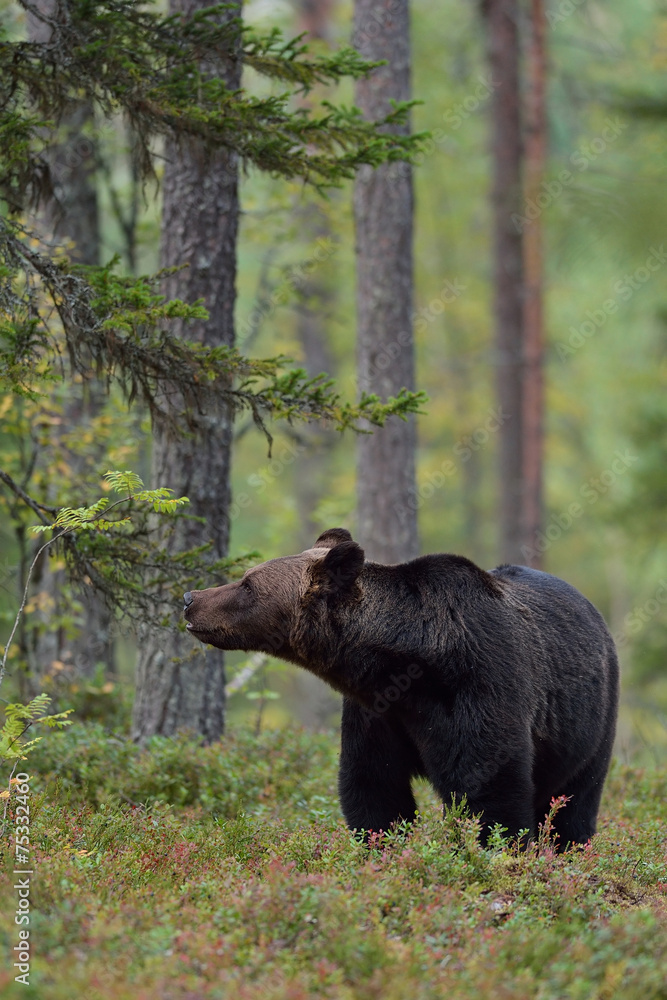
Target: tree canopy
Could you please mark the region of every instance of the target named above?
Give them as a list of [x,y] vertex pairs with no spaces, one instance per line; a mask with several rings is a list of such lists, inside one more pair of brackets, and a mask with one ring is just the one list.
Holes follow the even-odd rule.
[[[155,418],[170,419],[174,432],[187,433],[190,415],[224,399],[237,412],[248,411],[271,445],[270,420],[324,420],[337,429],[358,428],[362,419],[380,427],[390,415],[402,416],[419,408],[424,394],[403,392],[386,403],[368,394],[355,403],[342,399],[327,374],[308,375],[282,355],[263,359],[249,358],[233,347],[209,347],[173,334],[169,321],[201,318],[206,313],[202,302],[166,301],[159,288],[165,272],[135,277],[123,273],[116,257],[99,267],[78,265],[34,223],[34,213],[55,191],[53,169],[46,153],[61,120],[75,99],[91,101],[98,130],[104,121],[121,115],[136,142],[140,181],[145,185],[155,179],[162,141],[167,135],[184,143],[196,139],[206,154],[222,147],[234,151],[243,167],[302,181],[320,190],[353,176],[356,166],[409,158],[420,148],[420,136],[396,135],[389,127],[404,121],[410,105],[398,105],[379,122],[366,122],[356,108],[325,103],[317,112],[294,104],[294,98],[317,85],[366,74],[374,68],[349,47],[325,56],[311,56],[299,37],[287,42],[277,29],[263,34],[246,27],[239,17],[219,19],[230,5],[213,6],[189,18],[166,15],[138,0],[61,0],[39,7],[22,0],[20,6],[43,26],[41,42],[0,36],[0,195],[7,209],[0,217],[0,386],[18,398],[34,401],[64,377],[116,386],[130,404],[136,400]],[[145,518],[128,536],[72,533],[65,541],[65,553],[73,580],[91,580],[110,600],[128,608],[120,593],[129,589],[135,614],[145,614],[151,588],[136,575],[151,569],[163,583],[164,552],[151,544]],[[281,89],[264,97],[226,88],[223,76],[228,60],[240,60]],[[57,507],[27,493],[25,470],[6,469],[2,479],[14,495],[13,516],[24,507],[48,523]],[[197,552],[182,556],[194,573],[199,565]]]

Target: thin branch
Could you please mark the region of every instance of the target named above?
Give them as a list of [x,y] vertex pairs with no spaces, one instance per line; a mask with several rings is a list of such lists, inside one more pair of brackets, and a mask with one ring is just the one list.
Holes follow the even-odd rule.
[[[21,603],[14,622],[11,633],[5,647],[0,668],[0,686],[3,681],[10,647],[19,624],[28,600],[29,588],[33,572],[41,555],[53,542],[70,534],[77,530],[79,525],[61,530],[40,547],[33,559],[27,575]],[[108,506],[98,517],[94,518],[92,522],[96,520],[107,519],[109,512],[120,504],[135,499],[132,494],[121,498]]]
[[0,838],[4,837],[7,819],[7,813],[11,797],[11,789],[14,773],[20,759],[16,758],[9,776],[8,785],[8,795],[5,799],[2,821],[2,825],[0,829]]
[[4,650],[2,661],[0,668],[0,685],[4,677],[9,650],[20,621],[28,599],[28,595],[29,587],[33,571],[41,555],[55,540],[59,535],[50,539],[43,545],[38,550],[30,566],[27,576],[21,604],[16,616],[10,635]]
[[44,516],[43,511],[53,514],[57,514],[59,508],[41,504],[33,499],[20,487],[14,481],[7,473],[0,469],[0,478],[14,493],[18,497],[38,515],[43,524],[48,524],[49,520]]

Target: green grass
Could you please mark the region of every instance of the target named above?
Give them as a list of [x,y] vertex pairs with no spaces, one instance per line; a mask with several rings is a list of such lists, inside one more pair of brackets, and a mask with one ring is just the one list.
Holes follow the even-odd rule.
[[[443,821],[431,792],[420,787],[421,818],[409,833],[399,831],[365,849],[344,828],[336,796],[337,736],[294,730],[231,733],[220,746],[203,748],[188,740],[155,739],[143,753],[121,737],[108,738],[100,726],[78,724],[62,734],[49,735],[30,759],[33,881],[31,888],[31,986],[15,984],[9,958],[0,966],[0,995],[56,1000],[145,1000],[356,998],[390,1000],[492,997],[496,1000],[649,1000],[667,997],[667,773],[615,765],[607,785],[597,836],[590,847],[555,856],[547,841],[520,855],[498,837],[492,850],[479,848],[474,819],[453,812]],[[3,878],[1,925],[5,957],[15,942],[13,879]]]

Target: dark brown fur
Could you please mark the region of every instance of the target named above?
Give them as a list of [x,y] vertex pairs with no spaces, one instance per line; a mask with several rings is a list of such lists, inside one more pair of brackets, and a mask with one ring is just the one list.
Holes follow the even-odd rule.
[[592,834],[614,737],[618,689],[618,668],[613,643],[601,616],[581,594],[559,579],[524,567],[503,566],[489,573],[460,556],[432,555],[389,567],[364,561],[363,552],[344,529],[331,529],[319,537],[313,549],[255,566],[239,582],[186,595],[187,628],[198,638],[221,648],[266,651],[312,671],[344,695],[339,786],[344,813],[351,828],[386,829],[395,820],[415,815],[411,778],[426,775],[445,803],[465,793],[473,811],[482,814],[484,830],[498,822],[514,835],[526,828],[533,835],[555,796],[570,796],[570,802],[555,818],[561,844],[586,841]]

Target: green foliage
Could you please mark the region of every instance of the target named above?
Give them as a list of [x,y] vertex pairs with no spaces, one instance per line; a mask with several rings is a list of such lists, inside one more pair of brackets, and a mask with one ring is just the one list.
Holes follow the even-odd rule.
[[[156,513],[174,514],[180,507],[190,502],[187,497],[171,498],[172,490],[163,486],[149,491],[143,488],[144,484],[138,475],[130,471],[107,471],[103,478],[115,492],[122,494],[122,498],[111,505],[112,509],[123,503],[148,503]],[[131,524],[131,515],[110,520],[101,515],[109,506],[110,501],[108,496],[103,496],[90,506],[73,509],[66,507],[59,511],[53,524],[32,526],[31,531],[35,534],[53,530],[57,535],[66,532],[98,530],[104,532]]]
[[128,500],[132,494],[143,488],[144,484],[141,478],[135,473],[129,470],[123,472],[110,470],[104,474],[104,478],[107,482],[118,494],[127,494]]
[[72,709],[48,715],[45,713],[51,700],[47,694],[42,693],[26,704],[7,704],[4,709],[5,721],[0,731],[0,761],[10,761],[21,760],[36,747],[43,737],[35,737],[27,742],[22,738],[34,724],[44,725],[51,729],[59,729],[72,723],[67,718]]
[[[623,747],[631,759],[638,748],[649,760],[664,759],[667,746],[667,632],[665,514],[667,387],[664,263],[645,281],[650,247],[661,248],[667,224],[667,203],[663,197],[667,134],[661,118],[637,120],[618,100],[618,91],[665,93],[667,21],[662,5],[652,2],[631,11],[618,0],[603,5],[552,5],[549,27],[549,164],[539,220],[544,227],[546,335],[545,569],[570,581],[600,608],[618,641],[623,677]],[[425,102],[414,110],[414,129],[432,132],[415,172],[415,294],[416,384],[429,395],[428,415],[418,417],[417,490],[410,502],[418,508],[421,551],[462,553],[489,567],[498,563],[497,514],[498,424],[494,421],[497,363],[490,318],[489,117],[495,89],[489,77],[479,7],[447,1],[438,10],[415,4],[411,24],[414,90]],[[238,314],[251,337],[258,301],[275,302],[301,263],[312,259],[320,232],[338,249],[300,284],[293,281],[291,300],[267,312],[252,347],[256,352],[298,353],[304,315],[308,330],[319,326],[339,387],[354,384],[355,279],[354,222],[349,199],[333,193],[325,206],[306,201],[300,190],[251,176],[245,185]],[[249,434],[235,448],[233,495],[246,493],[251,500],[234,523],[234,545],[258,547],[269,557],[297,550],[303,543],[304,480],[311,500],[319,461],[318,500],[311,518],[318,529],[340,522],[355,530],[355,470],[348,441],[334,444],[317,435],[309,445],[305,435],[285,436],[274,450],[307,444],[278,476]],[[637,457],[616,480],[610,467],[619,452]],[[600,31],[614,47],[614,59],[599,48]],[[339,34],[347,30],[348,7],[335,22]],[[577,348],[563,356],[572,337]],[[570,520],[570,506],[581,514]]]
[[74,670],[66,670],[50,673],[44,679],[44,686],[56,704],[69,706],[73,711],[74,718],[80,722],[97,722],[109,729],[120,729],[129,733],[132,713],[133,691],[116,678],[112,681],[105,675],[104,664],[100,662],[92,678],[77,676]]
[[[38,876],[31,889],[31,927],[40,943],[31,961],[31,984],[54,1000],[96,992],[102,1000],[143,995],[198,996],[218,1000],[242,989],[248,1000],[299,995],[348,1000],[501,996],[509,1000],[579,998],[662,1000],[667,965],[665,904],[667,889],[664,842],[666,775],[616,765],[607,786],[598,833],[589,847],[555,855],[546,844],[520,853],[499,836],[490,849],[480,848],[475,823],[459,804],[442,819],[435,801],[418,789],[423,812],[416,824],[374,839],[367,850],[343,826],[336,795],[337,736],[294,729],[253,736],[245,730],[228,736],[217,747],[203,747],[185,737],[153,740],[144,751],[101,727],[75,725],[39,745],[31,758],[31,854]],[[8,944],[14,932],[11,882],[7,881],[0,926]]]
[[[52,776],[63,790],[96,805],[122,799],[136,804],[157,802],[178,806],[200,805],[220,819],[234,819],[241,810],[248,810],[258,816],[272,812],[278,799],[306,820],[312,817],[308,805],[311,796],[319,794],[320,808],[325,801],[328,815],[337,815],[337,794],[334,774],[336,751],[329,737],[313,737],[305,731],[267,730],[259,738],[248,730],[237,731],[226,739],[223,766],[220,745],[203,747],[185,733],[174,738],[152,737],[142,749],[120,733],[110,738],[102,725],[77,723],[59,738],[46,741],[40,749],[35,771]],[[322,773],[328,775],[328,788],[324,791]]]
[[[79,545],[79,537],[106,537],[107,532],[132,526],[132,515],[110,519],[105,515],[122,505],[140,504],[158,514],[172,515],[190,501],[185,497],[171,499],[172,490],[162,487],[147,491],[140,477],[131,471],[120,472],[111,470],[104,475],[104,479],[121,498],[111,503],[106,495],[90,505],[74,509],[66,507],[56,512],[53,522],[30,527],[33,533],[52,532],[52,537],[40,546],[33,558],[26,576],[21,602],[8,640],[4,648],[0,670],[0,683],[3,679],[10,654],[15,651],[11,643],[26,611],[32,575],[39,561],[50,546],[59,541],[65,544],[64,552],[71,568],[71,580],[87,578],[95,571],[95,560],[100,558],[100,550],[94,543]],[[118,597],[119,591],[129,591],[136,604],[136,593],[142,589],[140,580],[145,578],[146,547],[133,554],[132,563],[134,580],[119,574],[117,565],[112,566],[108,575],[100,577],[99,593],[107,595],[117,605],[122,603]],[[45,508],[26,497],[8,474],[0,473],[4,482],[8,484],[20,498],[25,500],[44,518],[42,512]],[[101,551],[108,555],[110,549],[103,547]]]
[[[244,28],[234,4],[214,5],[189,17],[164,15],[139,0],[57,0],[50,20],[54,35],[48,45],[0,40],[0,131],[21,146],[0,165],[0,190],[10,205],[21,208],[26,192],[35,197],[51,185],[46,165],[38,156],[42,141],[39,129],[49,120],[58,120],[72,94],[84,92],[107,117],[121,109],[138,141],[139,165],[145,176],[154,173],[154,153],[149,140],[156,135],[202,140],[209,149],[222,146],[235,149],[243,159],[267,172],[329,185],[352,176],[357,165],[409,157],[420,149],[420,138],[397,134],[394,126],[404,124],[410,105],[397,106],[378,126],[363,120],[358,109],[329,106],[318,116],[290,108],[292,92],[305,93],[318,83],[329,83],[366,74],[377,64],[365,62],[350,48],[322,57],[311,57],[299,38],[286,42],[276,29],[265,35]],[[228,88],[229,63],[238,58],[262,75],[290,85],[290,91],[261,98]]]
[[[304,93],[314,86],[368,73],[375,64],[365,63],[350,48],[331,55],[311,57],[298,38],[287,43],[276,29],[264,34],[245,30],[234,5],[213,6],[190,17],[166,16],[135,0],[58,0],[47,23],[53,35],[48,44],[0,39],[0,127],[8,142],[0,147],[0,193],[15,216],[51,193],[53,184],[44,150],[47,123],[59,121],[73,95],[85,95],[102,119],[123,113],[137,144],[137,168],[144,179],[154,173],[156,135],[203,144],[206,150],[233,148],[242,159],[272,173],[330,185],[353,175],[356,165],[408,158],[421,147],[419,137],[402,134],[409,106],[398,106],[380,123],[365,122],[357,110],[327,104],[322,115],[289,106],[293,92]],[[420,406],[421,396],[407,394],[386,404],[342,404],[327,378],[308,379],[301,370],[287,372],[288,358],[251,361],[232,348],[207,348],[172,334],[169,320],[199,320],[207,315],[201,303],[166,302],[157,289],[163,274],[136,278],[119,275],[117,258],[100,268],[72,266],[61,252],[54,254],[19,220],[0,219],[0,385],[12,393],[34,399],[44,390],[44,380],[58,377],[64,348],[74,376],[119,385],[130,403],[138,398],[152,413],[170,422],[171,430],[187,434],[191,414],[223,403],[235,410],[247,409],[271,441],[265,419],[328,419],[340,430],[367,419],[379,425],[392,413],[403,414]],[[230,63],[239,58],[263,76],[290,84],[292,91],[261,98],[226,85]],[[165,398],[182,400],[182,408],[164,405]]]
[[[119,385],[130,403],[138,397],[154,416],[159,415],[176,432],[186,433],[193,412],[209,409],[221,400],[237,411],[247,409],[271,441],[265,421],[268,417],[305,420],[330,419],[339,430],[354,427],[364,418],[381,427],[389,415],[417,411],[424,401],[423,394],[404,391],[398,398],[381,403],[376,398],[365,398],[358,404],[342,403],[326,375],[310,379],[302,369],[284,371],[291,361],[283,356],[257,360],[248,359],[234,348],[222,346],[211,348],[173,334],[166,321],[177,316],[191,320],[207,315],[200,303],[188,305],[175,299],[167,303],[154,289],[161,275],[135,279],[116,275],[117,259],[100,268],[87,268],[49,259],[30,246],[30,234],[20,226],[0,219],[0,258],[5,257],[4,282],[0,272],[0,300],[12,322],[6,322],[4,342],[0,328],[0,381],[8,391],[34,397],[44,376],[52,378],[60,360],[63,334],[73,372],[87,380],[95,376]],[[43,294],[53,302],[61,325],[43,323]],[[165,406],[164,399],[182,398],[181,406]],[[30,316],[27,326],[20,318]],[[40,366],[35,369],[38,351]]]
[[[202,412],[249,413],[271,446],[270,419],[322,421],[340,430],[381,426],[391,413],[402,417],[420,408],[423,395],[405,392],[385,403],[365,397],[358,405],[343,400],[327,376],[310,377],[281,353],[256,361],[229,347],[210,348],[180,335],[189,323],[208,317],[202,302],[165,301],[159,284],[169,272],[138,276],[124,275],[117,255],[101,267],[76,266],[40,232],[40,208],[52,200],[59,181],[56,151],[73,100],[89,102],[96,146],[123,123],[132,143],[132,170],[137,190],[161,172],[163,139],[197,148],[204,159],[218,149],[235,151],[241,166],[330,188],[353,176],[357,166],[410,158],[420,148],[421,138],[407,134],[408,105],[397,106],[381,122],[365,122],[356,108],[324,102],[307,109],[301,98],[313,88],[363,76],[375,67],[349,48],[327,55],[311,55],[299,37],[287,42],[276,29],[264,33],[244,27],[236,4],[212,6],[191,16],[170,16],[139,0],[56,0],[46,13],[21,0],[8,8],[43,21],[47,41],[25,41],[16,30],[0,28],[0,297],[0,388],[16,405],[1,405],[4,421],[0,441],[1,506],[12,528],[20,579],[30,572],[37,552],[30,544],[31,534],[51,534],[53,565],[66,570],[64,607],[54,607],[47,588],[37,589],[29,609],[38,613],[21,619],[14,662],[25,675],[34,670],[35,638],[46,628],[73,636],[82,607],[75,589],[95,588],[115,614],[174,625],[164,601],[214,575],[234,572],[240,560],[212,560],[208,545],[170,556],[163,536],[158,541],[152,514],[181,514],[182,499],[126,483],[131,511],[118,518],[107,496],[98,499],[97,471],[102,462],[133,461],[141,435],[135,417],[128,446],[107,418],[121,398],[129,405],[136,402],[172,434],[188,435]],[[56,429],[71,421],[63,375],[83,399],[93,396],[92,417],[79,436]],[[268,83],[263,94],[229,86],[237,60]],[[75,508],[65,490],[73,472],[80,489]]]

